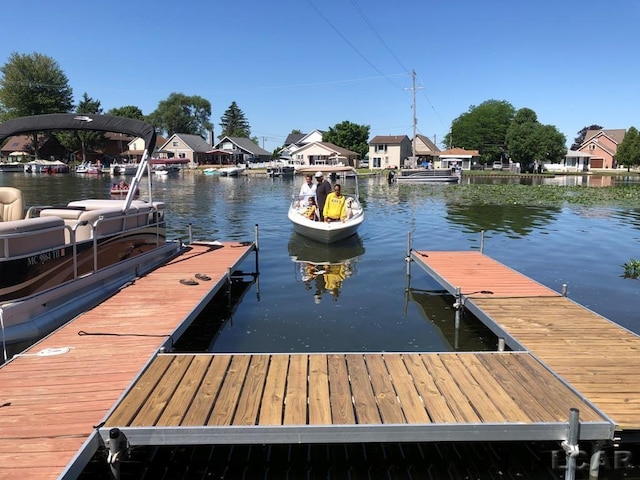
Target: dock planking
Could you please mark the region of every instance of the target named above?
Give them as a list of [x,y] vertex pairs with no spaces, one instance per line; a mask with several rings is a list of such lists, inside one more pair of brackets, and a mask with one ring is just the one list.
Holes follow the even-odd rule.
[[[120,428],[132,445],[154,445],[239,443],[291,443],[404,441],[557,440],[566,439],[569,410],[576,407],[580,412],[580,439],[609,439],[613,433],[611,423],[527,352],[484,352],[476,353],[216,354],[159,354],[99,430],[105,438],[111,428]],[[167,402],[167,398],[180,395],[180,401]]]
[[435,278],[453,294],[459,287],[462,292],[493,291],[492,295],[475,293],[465,298],[464,305],[498,335],[515,341],[515,346],[531,353],[613,421],[619,434],[640,432],[640,340],[639,336],[550,289],[479,252],[426,251],[412,253],[412,259]]
[[[194,318],[226,281],[228,269],[237,267],[254,249],[254,245],[231,242],[210,244],[192,244],[178,256],[163,266],[136,280],[99,305],[73,320],[0,368],[0,479],[58,478],[66,471],[70,479],[84,464],[80,461],[74,466],[78,452],[86,451],[89,459],[99,444],[95,429],[161,346]],[[212,279],[193,285],[180,284],[180,279],[192,279],[196,273],[204,273]],[[175,375],[179,375],[179,366],[175,366]],[[166,308],[169,297],[172,308]],[[59,355],[46,355],[56,351]]]

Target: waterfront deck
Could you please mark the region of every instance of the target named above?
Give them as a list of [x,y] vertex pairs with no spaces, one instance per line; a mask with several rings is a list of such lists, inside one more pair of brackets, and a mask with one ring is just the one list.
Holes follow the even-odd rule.
[[[636,436],[640,430],[640,337],[554,291],[478,252],[414,251],[410,257],[454,295],[459,287],[464,297],[464,306],[486,324],[513,349],[528,351],[608,416],[615,424],[618,436]],[[494,294],[463,294],[485,290]]]
[[[217,243],[213,244],[192,244],[180,255],[165,265],[136,280],[96,307],[70,322],[0,368],[0,479],[58,478],[63,472],[67,478],[75,478],[100,445],[95,428],[163,345],[177,337],[226,283],[230,269],[236,268],[255,248],[254,244]],[[196,273],[206,274],[211,280],[197,280],[197,284],[186,285],[180,280],[193,280]]]

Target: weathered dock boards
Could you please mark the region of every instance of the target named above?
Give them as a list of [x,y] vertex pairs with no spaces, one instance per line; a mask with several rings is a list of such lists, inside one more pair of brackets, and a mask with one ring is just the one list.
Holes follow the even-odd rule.
[[151,364],[101,428],[102,435],[107,439],[110,428],[119,427],[132,445],[239,444],[243,443],[406,442],[505,440],[562,440],[567,438],[567,424],[570,408],[580,409],[581,439],[609,439],[613,433],[612,425],[529,354],[512,352],[494,353],[455,354],[377,353],[319,354],[161,354]]
[[[67,478],[75,478],[89,458],[74,458],[84,444],[83,455],[92,456],[99,443],[94,427],[102,421],[119,398],[166,340],[190,322],[225,283],[228,269],[239,265],[254,249],[254,244],[223,243],[190,245],[181,255],[126,287],[98,306],[72,321],[0,368],[0,479],[58,478],[66,470]],[[211,280],[199,281],[197,285],[183,285],[180,280],[193,278],[196,272],[206,274]]]
[[463,293],[481,290],[493,291],[492,295],[472,294],[465,299],[465,306],[497,334],[515,342],[515,346],[530,352],[601,410],[615,423],[618,434],[639,432],[640,428],[640,337],[624,328],[507,267],[479,252],[448,252],[429,251],[412,253],[412,259],[433,276],[452,293],[459,287]]

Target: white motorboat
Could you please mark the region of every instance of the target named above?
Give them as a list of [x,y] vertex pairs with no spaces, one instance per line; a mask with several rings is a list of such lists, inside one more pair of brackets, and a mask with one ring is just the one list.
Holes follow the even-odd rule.
[[218,171],[221,176],[236,177],[238,176],[245,171],[245,167],[243,166],[230,166],[228,167],[220,168]]
[[115,163],[115,162],[110,165],[110,175],[135,175],[138,167],[137,163]]
[[459,169],[419,169],[415,170],[401,170],[399,175],[395,175],[393,179],[399,183],[456,183],[460,182],[462,171]]
[[359,198],[358,177],[355,169],[348,166],[317,166],[297,169],[300,174],[312,173],[319,169],[328,177],[342,178],[346,180],[346,177],[353,178],[354,193],[346,193],[346,184],[343,194],[346,198],[345,204],[346,218],[342,221],[337,221],[328,223],[308,218],[305,214],[306,206],[299,203],[298,192],[294,193],[288,212],[288,217],[291,222],[296,233],[323,243],[334,243],[352,236],[357,233],[358,229],[365,219],[364,210]]
[[146,149],[125,199],[83,199],[72,201],[61,207],[31,207],[26,214],[22,191],[11,187],[0,187],[0,344],[6,360],[8,347],[25,346],[47,334],[112,294],[128,282],[166,262],[183,248],[181,242],[166,242],[165,203],[153,201],[150,178],[147,200],[134,200],[144,171],[148,166],[148,154],[155,146],[156,135],[152,126],[141,121],[117,117],[96,115],[52,114],[13,119],[0,125],[0,142],[14,134],[62,130],[82,130],[123,133],[144,138]]

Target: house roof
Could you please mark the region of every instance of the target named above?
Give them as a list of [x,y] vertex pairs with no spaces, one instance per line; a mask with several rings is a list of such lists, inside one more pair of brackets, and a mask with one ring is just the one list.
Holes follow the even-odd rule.
[[332,143],[328,142],[311,142],[313,143],[306,144],[296,152],[301,152],[309,149],[315,146],[320,146],[329,151],[340,156],[349,157],[358,156],[358,153],[336,145]]
[[[248,138],[244,137],[235,137],[225,136],[214,145],[213,148],[220,148],[220,146],[225,140],[233,143],[241,149],[253,155],[258,156],[270,156],[271,153],[263,149],[256,144]],[[208,150],[212,149],[208,146]]]
[[308,134],[300,133],[290,133],[287,137],[284,143],[285,146],[290,146],[288,145],[296,144]]
[[397,135],[393,136],[375,136],[369,143],[370,145],[377,144],[401,144],[406,138],[407,142],[409,139],[407,135]]
[[423,135],[417,133],[416,138],[418,139],[422,142],[423,142],[426,147],[431,151],[435,153],[439,152],[440,151],[438,147],[427,137]]
[[587,143],[595,137],[602,135],[609,137],[613,142],[619,145],[623,140],[626,133],[626,129],[595,129],[591,130],[587,130],[584,140],[581,146],[585,145]]
[[455,156],[457,157],[466,156],[470,157],[475,156],[479,156],[479,150],[466,150],[462,148],[453,148],[444,151],[440,151],[439,154],[440,157],[447,156]]

